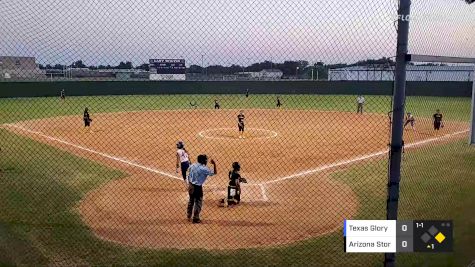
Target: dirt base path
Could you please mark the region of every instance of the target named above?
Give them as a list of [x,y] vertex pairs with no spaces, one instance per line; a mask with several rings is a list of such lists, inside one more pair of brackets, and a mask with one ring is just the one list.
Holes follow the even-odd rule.
[[[331,112],[271,110],[246,110],[246,139],[237,139],[236,110],[194,110],[183,111],[130,112],[93,115],[93,133],[85,132],[81,125],[81,117],[65,117],[21,122],[6,128],[18,133],[29,136],[81,156],[96,160],[129,173],[129,177],[111,182],[87,194],[78,207],[84,221],[99,238],[131,246],[153,248],[178,248],[231,249],[268,246],[291,243],[332,232],[342,227],[342,221],[355,215],[358,207],[357,197],[347,185],[329,179],[329,173],[337,162],[350,163],[356,158],[387,149],[389,124],[387,117],[379,115]],[[176,140],[184,140],[193,160],[200,153],[205,153],[217,160],[220,173],[205,185],[205,201],[202,214],[203,224],[195,225],[188,222],[185,214],[187,195],[183,181],[174,173]],[[241,206],[232,208],[217,207],[218,200],[224,197],[227,180],[227,173],[233,161],[239,161],[243,167],[242,174],[251,182],[243,189]],[[420,119],[417,131],[406,131],[406,144],[418,142],[453,132],[464,130],[466,125],[459,123],[447,123],[442,132],[435,134],[431,129],[430,121]]]

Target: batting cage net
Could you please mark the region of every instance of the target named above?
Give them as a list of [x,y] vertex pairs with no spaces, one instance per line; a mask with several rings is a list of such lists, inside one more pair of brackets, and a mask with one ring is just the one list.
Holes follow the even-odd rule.
[[[394,105],[395,82],[401,73],[397,73],[398,23],[409,20],[409,54],[475,58],[475,6],[462,1],[411,1],[411,16],[401,15],[401,1],[223,1],[93,1],[52,0],[40,1],[2,0],[0,10],[0,265],[30,266],[346,266],[379,266],[391,263],[383,253],[349,253],[343,232],[345,220],[385,220],[391,212],[387,200],[395,201],[399,220],[452,220],[455,227],[452,253],[399,253],[395,258],[398,266],[467,266],[473,259],[474,228],[475,150],[469,143],[474,64],[406,61],[404,105]],[[393,197],[394,166],[390,157],[399,151],[392,140],[395,127],[403,127],[398,198]],[[400,122],[394,114],[403,110],[405,118]]]

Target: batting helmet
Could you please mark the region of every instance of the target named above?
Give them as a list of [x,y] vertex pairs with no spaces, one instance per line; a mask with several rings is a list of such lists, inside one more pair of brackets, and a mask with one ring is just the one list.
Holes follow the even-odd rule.
[[237,162],[233,162],[232,166],[233,170],[237,171],[241,170],[239,169],[241,168],[239,163]]
[[178,141],[176,145],[178,149],[180,149],[184,148],[185,145],[183,141]]

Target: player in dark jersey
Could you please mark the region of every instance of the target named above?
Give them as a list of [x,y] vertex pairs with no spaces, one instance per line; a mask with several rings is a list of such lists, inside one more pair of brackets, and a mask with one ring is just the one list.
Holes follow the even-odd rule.
[[238,119],[239,138],[244,138],[245,122],[244,123],[245,117],[242,110],[237,117]]
[[84,123],[86,129],[89,129],[90,125],[92,121],[92,118],[91,120],[90,115],[88,111],[88,110],[87,106],[84,111],[83,117]]
[[239,172],[240,172],[240,166],[238,162],[234,162],[232,165],[232,169],[229,173],[229,178],[228,195],[227,200],[228,206],[235,205],[239,204],[240,202],[241,189],[240,186],[241,176]]
[[404,125],[404,129],[409,123],[411,126],[412,130],[415,130],[415,119],[412,113],[408,112],[406,116],[406,121]]
[[220,105],[217,99],[215,99],[214,104],[215,102],[214,109],[220,109]]
[[63,88],[60,92],[60,99],[64,101],[65,99],[65,91]]
[[443,115],[441,114],[439,109],[437,109],[435,114],[433,116],[434,130],[440,130],[441,126],[442,128],[444,127],[442,119],[443,119]]
[[247,99],[249,96],[249,89],[246,89],[246,94],[245,95]]
[[282,104],[280,98],[281,97],[277,97],[277,105],[276,103],[277,108],[280,108]]

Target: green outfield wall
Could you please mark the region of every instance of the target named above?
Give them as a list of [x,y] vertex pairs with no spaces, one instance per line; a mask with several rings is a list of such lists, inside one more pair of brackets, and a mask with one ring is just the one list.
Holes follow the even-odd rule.
[[[0,98],[25,97],[35,97],[58,96],[61,89],[65,89],[67,96],[115,95],[148,95],[171,94],[243,94],[247,88],[251,94],[308,94],[351,95],[361,94],[366,95],[391,95],[393,82],[389,81],[264,81],[57,81],[49,82],[45,81],[37,82],[0,82]],[[436,96],[459,97],[471,97],[472,87],[471,82],[407,82],[407,96]]]

